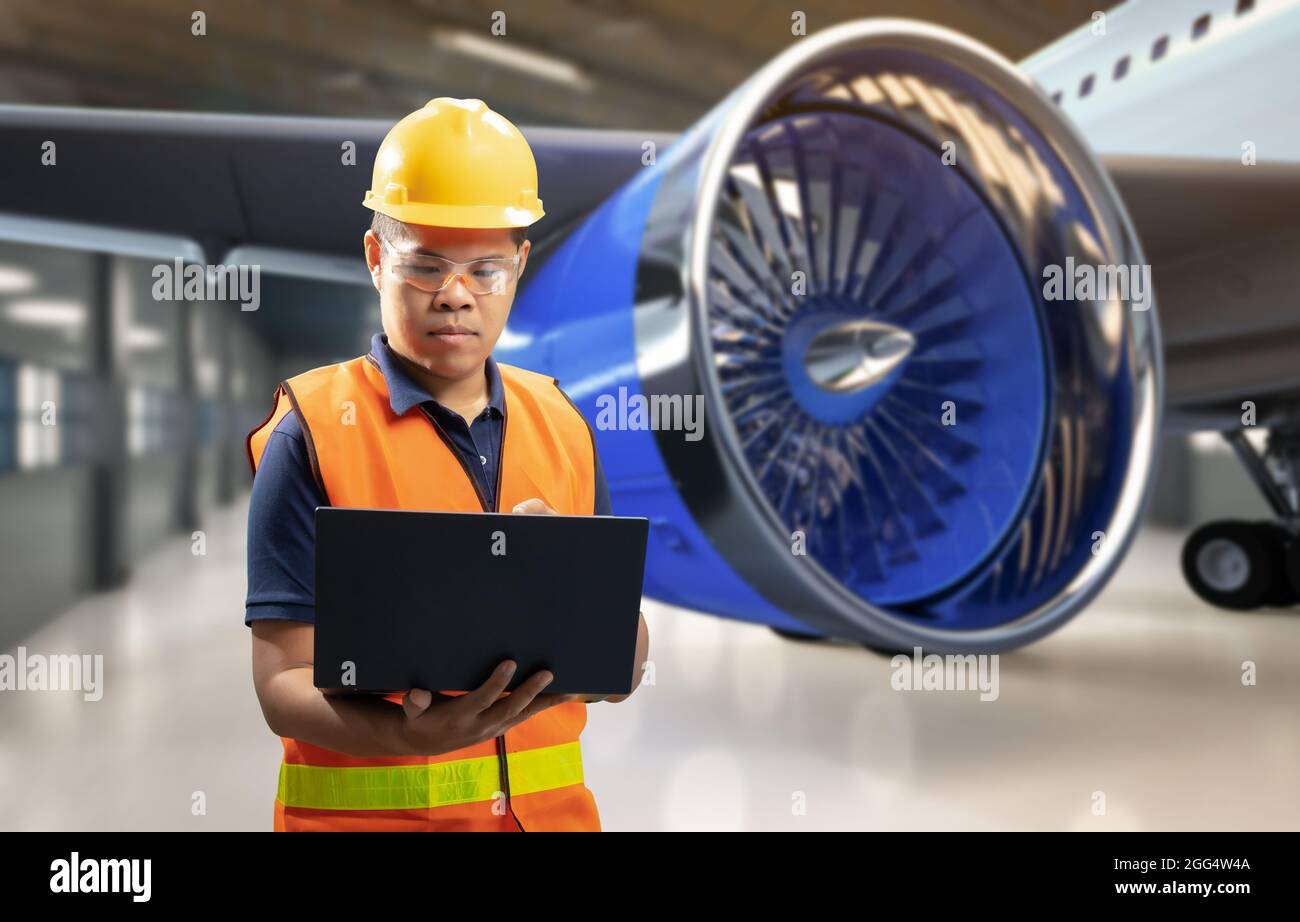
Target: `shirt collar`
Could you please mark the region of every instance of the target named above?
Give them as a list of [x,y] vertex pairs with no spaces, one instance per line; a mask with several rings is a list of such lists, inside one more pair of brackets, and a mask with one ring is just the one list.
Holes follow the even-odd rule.
[[[388,344],[386,334],[378,333],[372,337],[371,351],[385,380],[389,393],[391,408],[399,417],[414,407],[427,402],[442,407],[406,371]],[[489,407],[495,410],[498,415],[504,415],[504,391],[501,376],[495,360],[490,354],[484,363],[489,385]]]

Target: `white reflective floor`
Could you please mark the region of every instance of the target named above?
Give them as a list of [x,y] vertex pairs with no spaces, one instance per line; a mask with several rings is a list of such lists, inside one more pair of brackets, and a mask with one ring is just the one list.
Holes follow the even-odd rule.
[[[1000,660],[1000,696],[983,703],[975,692],[893,691],[889,660],[854,646],[792,643],[764,629],[647,603],[655,678],[626,703],[593,705],[583,741],[586,773],[607,829],[1071,829],[1075,830],[1294,829],[1300,826],[1300,612],[1228,614],[1205,607],[1181,585],[1177,536],[1148,531],[1104,595],[1060,633]],[[223,513],[208,532],[207,556],[195,557],[180,538],[140,567],[126,590],[89,598],[24,642],[29,653],[100,653],[106,657],[103,700],[88,702],[77,692],[0,691],[0,829],[269,829],[280,745],[263,723],[249,677],[249,632],[243,624],[243,505]],[[1246,660],[1256,663],[1258,684],[1244,687],[1240,676]],[[194,815],[195,792],[201,792],[207,812]]]

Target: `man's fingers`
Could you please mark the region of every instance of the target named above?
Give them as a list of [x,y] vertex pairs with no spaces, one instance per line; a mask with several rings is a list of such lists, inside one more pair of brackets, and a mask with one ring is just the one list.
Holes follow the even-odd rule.
[[515,513],[526,514],[542,514],[557,515],[557,512],[546,504],[542,499],[534,497],[519,503],[511,510]]
[[578,700],[582,697],[577,694],[539,694],[529,702],[529,704],[512,717],[507,718],[506,725],[500,729],[501,733],[553,706]]
[[511,693],[497,701],[483,712],[482,717],[488,722],[501,722],[509,720],[524,709],[554,678],[552,673],[547,670],[539,670],[522,683]]
[[420,716],[430,705],[433,699],[432,693],[425,689],[410,689],[403,698],[402,706],[407,718],[414,718]]
[[472,708],[475,712],[480,712],[491,706],[505,689],[514,674],[517,664],[511,660],[503,660],[496,668],[484,684],[457,699],[463,706]]

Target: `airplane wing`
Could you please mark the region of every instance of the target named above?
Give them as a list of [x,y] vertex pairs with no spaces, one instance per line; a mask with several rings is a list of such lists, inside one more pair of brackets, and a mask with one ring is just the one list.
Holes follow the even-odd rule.
[[1255,401],[1261,425],[1271,415],[1281,414],[1300,389],[1300,259],[1300,163],[1275,163],[1246,166],[1237,161],[1125,156],[1102,158],[1129,211],[1152,269],[1165,346],[1167,424],[1184,429],[1239,427],[1243,400]]
[[[368,282],[357,254],[370,214],[359,204],[374,154],[388,126],[384,121],[96,110],[0,105],[0,235],[20,240],[131,252],[142,246],[158,253],[189,243],[188,255],[215,263],[231,258],[260,262],[267,271],[344,281]],[[1237,162],[1126,156],[1104,158],[1151,261],[1166,345],[1169,422],[1184,428],[1228,427],[1239,417],[1241,399],[1264,401],[1261,411],[1300,389],[1300,307],[1293,293],[1300,288],[1300,266],[1292,256],[1300,239],[1300,164],[1241,165]],[[663,133],[531,127],[522,129],[536,152],[547,216],[533,228],[539,268],[550,240],[559,239],[640,169],[647,141],[664,151],[676,136]]]
[[[1148,491],[1160,395],[1159,316],[1176,362],[1168,369],[1178,410],[1220,413],[1268,382],[1278,407],[1297,374],[1281,363],[1295,182],[1286,168],[1114,159],[1109,183],[1077,130],[1023,73],[963,37],[939,28],[888,20],[845,24],[790,48],[721,102],[655,167],[644,162],[648,140],[662,156],[673,135],[524,127],[536,153],[547,216],[535,227],[539,263],[521,296],[510,361],[566,379],[579,408],[595,419],[597,397],[613,393],[700,396],[734,424],[706,426],[697,442],[670,430],[619,439],[601,430],[601,456],[623,512],[653,516],[647,594],[716,613],[906,650],[918,642],[943,650],[1008,650],[1056,628],[1088,601],[1122,558]],[[370,217],[360,203],[386,122],[47,109],[0,106],[0,235],[41,243],[169,255],[188,244],[202,261],[257,262],[267,271],[365,283],[357,245]],[[1136,233],[1155,264],[1156,312],[1138,313],[1117,299],[1049,306],[1032,283],[1047,265],[1070,259],[1125,264],[1145,261]],[[779,307],[797,266],[834,302],[817,324],[859,299],[893,324],[871,334],[849,324],[794,330],[805,316]],[[865,354],[892,343],[911,350],[902,375],[854,379]],[[827,388],[802,347],[799,335],[825,345],[844,386]],[[964,184],[932,155],[952,137],[961,151]],[[790,554],[790,533],[805,531],[822,570]],[[966,429],[933,417],[936,405],[961,406]],[[703,252],[685,253],[684,224],[709,220],[689,242]],[[1246,294],[1217,311],[1214,298],[1226,287]]]
[[[142,249],[162,255],[181,241],[192,241],[185,253],[209,263],[224,261],[236,248],[250,248],[235,256],[274,271],[369,284],[360,255],[360,239],[371,217],[361,203],[377,148],[390,125],[384,121],[104,110],[0,105],[0,236],[31,242],[131,252]],[[570,228],[641,167],[646,141],[666,149],[672,134],[535,127],[523,129],[537,157],[546,216],[532,228],[538,245]]]

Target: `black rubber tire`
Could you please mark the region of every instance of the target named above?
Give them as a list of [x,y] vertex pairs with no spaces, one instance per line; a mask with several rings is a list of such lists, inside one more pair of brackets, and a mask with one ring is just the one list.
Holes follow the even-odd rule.
[[1285,526],[1275,521],[1264,521],[1255,523],[1262,539],[1268,544],[1270,553],[1274,559],[1275,571],[1274,584],[1266,600],[1267,605],[1278,607],[1290,607],[1300,601],[1300,593],[1293,584],[1288,571],[1288,559],[1296,543],[1295,538]]
[[[1285,577],[1279,554],[1279,546],[1274,536],[1258,523],[1226,520],[1208,523],[1195,530],[1185,542],[1182,553],[1182,569],[1187,584],[1202,599],[1218,607],[1236,610],[1251,610],[1267,603],[1279,594],[1278,585]],[[1243,555],[1247,568],[1240,584],[1228,588],[1212,586],[1201,572],[1198,561],[1203,549],[1213,541],[1222,541],[1237,547]]]
[[1289,543],[1286,549],[1285,556],[1286,565],[1285,566],[1287,577],[1293,591],[1300,598],[1300,538],[1293,538]]

